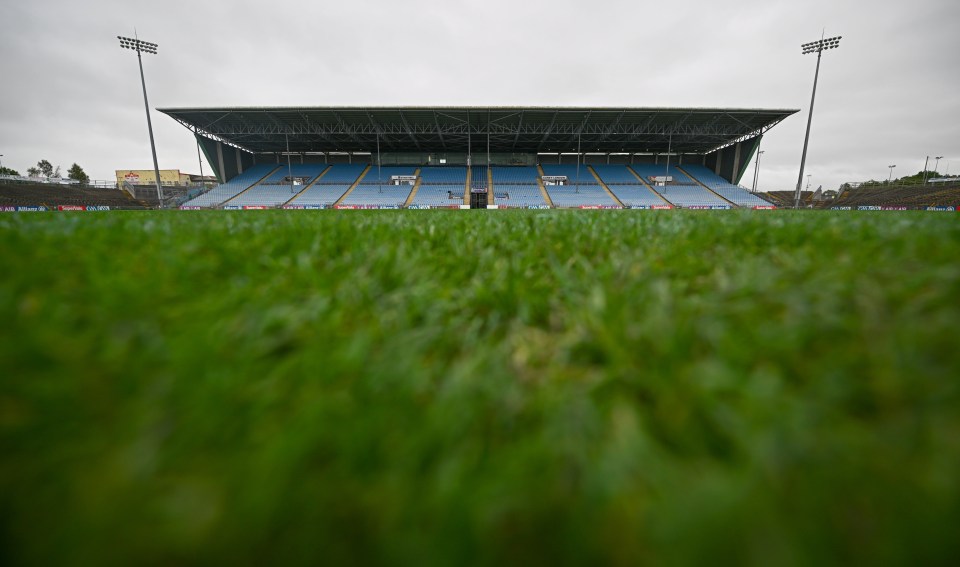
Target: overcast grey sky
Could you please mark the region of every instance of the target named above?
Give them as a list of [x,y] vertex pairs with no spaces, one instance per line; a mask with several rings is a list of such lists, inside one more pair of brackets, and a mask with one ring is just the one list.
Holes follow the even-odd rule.
[[[118,46],[117,35],[133,35],[159,44],[159,56],[144,56],[150,108],[187,106],[384,105],[526,105],[752,107],[801,109],[764,138],[759,187],[764,190],[792,189],[796,183],[816,56],[801,56],[799,44],[828,36],[843,35],[840,48],[824,54],[807,166],[814,187],[835,188],[843,181],[886,178],[889,164],[896,164],[895,177],[922,170],[925,155],[943,155],[939,170],[960,173],[960,27],[960,3],[956,0],[822,0],[792,1],[492,0],[201,1],[197,0],[15,0],[5,3],[0,20],[0,160],[23,173],[42,157],[66,168],[78,161],[93,179],[113,179],[114,170],[152,167],[135,54]],[[152,112],[160,167],[196,173],[199,169],[193,135],[167,116]]]

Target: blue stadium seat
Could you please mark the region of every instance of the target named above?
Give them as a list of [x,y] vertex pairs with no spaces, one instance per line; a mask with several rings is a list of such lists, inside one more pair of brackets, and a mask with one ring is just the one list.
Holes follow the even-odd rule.
[[312,186],[288,203],[288,205],[299,206],[317,206],[327,208],[331,206],[349,189],[351,185],[345,184],[323,184],[317,183]]
[[318,180],[318,184],[338,185],[345,184],[349,186],[356,182],[356,181],[367,166],[363,164],[339,164],[330,166],[329,170]]
[[619,206],[600,185],[571,185],[561,186],[546,186],[547,191],[555,207],[560,208],[572,208],[597,206],[614,207]]
[[743,188],[736,185],[732,184],[704,166],[698,165],[685,165],[681,167],[689,174],[721,196],[737,205],[746,207],[763,206],[770,206],[770,203],[760,198]]
[[[390,183],[391,177],[396,175],[409,176],[413,176],[416,172],[417,166],[383,166],[379,167],[374,164],[360,182],[364,185],[375,184],[386,185]],[[410,188],[408,185],[408,193]]]
[[604,183],[609,186],[618,184],[633,185],[637,185],[641,183],[635,175],[631,173],[628,167],[624,165],[593,165],[592,167],[596,172]]
[[577,165],[563,164],[541,164],[545,176],[566,176],[568,180],[568,184],[574,184],[578,182],[578,178],[580,184],[597,185],[596,179],[589,170],[586,165],[581,164],[578,169]]
[[536,185],[539,178],[539,173],[536,167],[530,166],[492,166],[492,175],[494,187],[505,184],[531,184]]
[[342,201],[342,205],[370,207],[399,207],[403,206],[412,189],[411,185],[401,185],[397,186],[388,184],[378,185],[365,184],[361,183]]
[[487,174],[487,166],[471,166],[471,186],[481,186],[485,187],[489,184]]
[[[299,164],[288,166],[283,165],[265,180],[225,203],[232,206],[259,206],[276,207],[289,201],[313,182],[329,167],[325,164]],[[302,181],[302,183],[291,185],[290,178],[291,176]]]
[[458,207],[464,203],[465,181],[465,168],[463,171],[463,183],[450,185],[425,185],[421,183],[414,198],[410,204],[410,208],[445,208]]
[[420,175],[420,180],[421,184],[432,185],[436,184],[443,185],[452,185],[459,184],[463,187],[466,183],[466,179],[467,171],[465,167],[447,166],[430,166],[421,168]]
[[633,170],[645,180],[649,180],[653,177],[660,176],[667,176],[672,177],[672,181],[664,186],[655,186],[656,191],[671,203],[679,207],[687,208],[694,207],[715,207],[730,206],[730,203],[722,199],[696,183],[693,179],[672,165],[668,167],[664,164],[635,164],[630,166]]
[[547,205],[541,193],[538,185],[527,184],[507,185],[495,186],[495,203],[500,207],[513,208],[544,207]]
[[219,185],[204,194],[184,203],[182,206],[189,207],[215,207],[243,192],[272,171],[278,168],[279,164],[261,164],[252,167],[224,184]]

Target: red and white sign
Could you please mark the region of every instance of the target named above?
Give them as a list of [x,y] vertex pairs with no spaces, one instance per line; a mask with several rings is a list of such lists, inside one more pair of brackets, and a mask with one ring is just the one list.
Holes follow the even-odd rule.
[[248,205],[246,206],[242,206],[243,210],[265,210],[269,207],[261,205]]
[[128,172],[124,177],[125,181],[131,184],[138,184],[140,181],[140,177],[138,173],[132,172]]
[[763,205],[759,206],[754,206],[753,209],[756,210],[772,210],[776,209],[776,207],[771,205],[767,206],[766,205]]
[[57,207],[58,211],[85,211],[87,207],[80,205],[61,205]]
[[655,210],[669,210],[673,208],[671,205],[652,205],[651,204],[650,209]]

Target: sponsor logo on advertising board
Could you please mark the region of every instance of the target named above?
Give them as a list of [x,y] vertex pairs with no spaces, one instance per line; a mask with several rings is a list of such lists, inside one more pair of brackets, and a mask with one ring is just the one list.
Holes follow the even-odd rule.
[[356,210],[373,210],[388,209],[392,210],[401,208],[397,205],[387,205],[365,204],[361,204],[359,205],[338,205],[334,206],[335,209]]
[[201,210],[201,206],[193,206],[181,205],[179,210]]
[[140,180],[139,174],[131,171],[124,175],[124,180],[129,183],[134,185],[139,184]]
[[237,205],[228,205],[223,207],[224,210],[241,210],[242,208],[241,206]]
[[320,210],[328,208],[326,205],[306,205],[302,207],[307,210]]
[[905,206],[884,206],[883,205],[882,210],[889,211],[905,211],[909,209]]
[[283,209],[290,210],[302,210],[306,208],[306,206],[302,205],[285,205],[284,204]]
[[841,206],[837,207],[833,207],[832,210],[849,211],[853,210],[853,206]]
[[85,211],[87,207],[80,205],[61,205],[57,207],[57,211]]
[[772,210],[776,209],[776,207],[771,205],[767,206],[768,205],[765,205],[761,206],[754,206],[753,209],[756,210]]
[[44,212],[48,211],[48,208],[44,206],[15,206],[17,212]]
[[669,210],[673,208],[671,205],[651,205],[650,208],[652,210]]
[[530,209],[539,210],[543,209],[547,209],[551,208],[549,206],[544,204],[545,205],[529,205],[525,208]]
[[685,208],[695,210],[710,210],[712,207],[708,205],[692,205]]
[[244,210],[265,210],[269,208],[267,206],[259,205],[246,205],[241,208]]
[[105,205],[98,206],[94,205],[95,206],[86,206],[86,210],[89,211],[109,211],[111,207],[107,206],[103,206]]
[[12,206],[3,206],[1,207],[0,208],[0,212],[14,212],[16,211],[16,207]]
[[630,209],[643,210],[649,210],[651,206],[645,205],[633,205],[629,207]]
[[880,206],[872,206],[862,205],[857,207],[857,210],[864,211],[877,211],[882,210]]
[[950,206],[931,206],[926,208],[927,211],[951,211],[960,210],[960,209],[955,209],[954,207]]

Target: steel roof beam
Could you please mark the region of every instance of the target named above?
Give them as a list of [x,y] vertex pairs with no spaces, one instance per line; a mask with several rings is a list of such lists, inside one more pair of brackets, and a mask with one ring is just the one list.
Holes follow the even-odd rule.
[[550,123],[543,135],[542,139],[541,139],[537,149],[538,152],[542,150],[544,144],[547,140],[556,122],[556,120],[559,114],[559,110],[556,110]]
[[438,113],[434,111],[433,114],[434,121],[437,129],[436,131],[441,143],[441,145],[446,152],[447,146],[443,134],[442,128],[440,127]]
[[406,129],[409,137],[416,147],[418,152],[422,151],[419,142],[413,133],[401,109],[398,109],[398,113],[404,126]]
[[336,121],[337,121],[341,131],[341,133],[346,134],[361,148],[365,145],[356,134],[355,134],[349,129],[347,127],[341,116],[336,111],[332,111],[332,115]]

